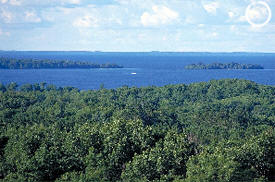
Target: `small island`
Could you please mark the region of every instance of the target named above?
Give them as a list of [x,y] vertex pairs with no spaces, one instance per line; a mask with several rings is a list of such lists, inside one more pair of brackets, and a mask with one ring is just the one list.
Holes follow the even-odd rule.
[[242,64],[233,62],[231,63],[219,63],[203,64],[205,63],[192,64],[185,66],[185,69],[192,69],[190,70],[199,69],[263,69],[265,68],[260,65],[254,64]]
[[25,59],[4,58],[0,58],[0,69],[84,69],[105,68],[123,68],[122,66],[115,64],[108,63],[104,64],[98,64],[90,62],[74,61],[64,60],[60,61],[54,60],[45,60]]

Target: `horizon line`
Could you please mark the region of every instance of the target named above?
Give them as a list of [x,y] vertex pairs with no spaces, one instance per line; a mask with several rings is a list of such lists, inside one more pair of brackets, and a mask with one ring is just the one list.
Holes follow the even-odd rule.
[[275,54],[275,52],[271,52],[253,51],[185,51],[187,52],[183,51],[107,51],[93,50],[95,51],[87,50],[0,50],[0,52],[84,52],[101,53],[250,53],[267,54]]

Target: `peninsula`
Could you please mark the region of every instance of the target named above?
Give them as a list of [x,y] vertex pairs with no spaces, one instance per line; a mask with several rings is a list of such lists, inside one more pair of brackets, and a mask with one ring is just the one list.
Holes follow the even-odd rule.
[[0,58],[0,69],[83,69],[104,68],[123,68],[122,66],[115,64],[108,63],[104,64],[98,64],[86,61],[87,62],[78,61],[74,61],[64,60],[60,61],[56,60],[45,60],[25,59],[4,58]]

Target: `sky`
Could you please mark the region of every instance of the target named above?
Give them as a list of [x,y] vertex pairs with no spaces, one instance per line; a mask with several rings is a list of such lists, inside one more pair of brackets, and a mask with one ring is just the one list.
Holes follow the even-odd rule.
[[96,51],[137,52],[160,51],[185,52],[275,52],[275,18],[272,17],[272,12],[275,12],[275,0],[154,0],[0,0],[0,50],[20,50],[49,51]]

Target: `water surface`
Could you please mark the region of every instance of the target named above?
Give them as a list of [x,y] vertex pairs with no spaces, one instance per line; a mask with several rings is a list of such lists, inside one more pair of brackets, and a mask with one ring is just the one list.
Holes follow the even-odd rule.
[[[49,84],[53,84],[59,86],[72,86],[81,89],[98,89],[102,83],[105,88],[115,88],[123,86],[134,86],[138,87],[155,85],[156,86],[161,86],[169,84],[176,84],[183,83],[187,84],[195,82],[208,81],[214,79],[235,78],[251,80],[261,84],[271,85],[275,85],[275,54],[236,53],[229,54],[215,53],[217,54],[201,53],[112,53],[78,52],[0,52],[0,56],[19,58],[52,59],[58,60],[91,61],[97,63],[116,63],[125,67],[121,69],[65,69],[13,70],[6,70],[0,69],[0,82],[6,84],[10,82],[16,82],[20,85],[28,83],[38,83],[45,82]],[[220,62],[235,62],[247,64],[260,64],[266,68],[262,70],[184,70],[185,65],[199,62],[207,63]]]

